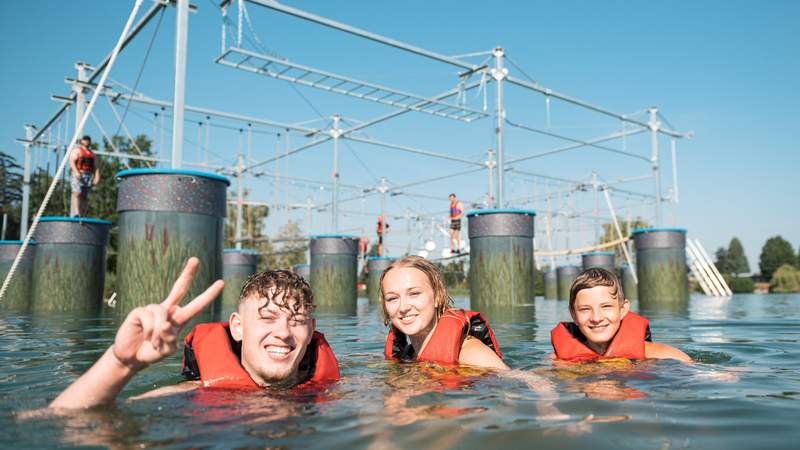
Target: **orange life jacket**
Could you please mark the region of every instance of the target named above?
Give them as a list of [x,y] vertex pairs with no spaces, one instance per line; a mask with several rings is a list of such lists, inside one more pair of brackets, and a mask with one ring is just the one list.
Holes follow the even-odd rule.
[[[240,363],[240,344],[232,339],[227,322],[199,324],[185,337],[185,341],[182,375],[191,380],[201,380],[204,387],[243,388],[259,388]],[[299,367],[300,373],[308,373],[302,383],[313,382],[335,381],[340,377],[338,363],[332,350],[322,334],[315,331]]]
[[560,322],[551,332],[551,343],[558,359],[577,361],[592,361],[602,359],[622,358],[633,359],[645,359],[645,342],[651,340],[650,336],[649,321],[645,318],[629,311],[622,321],[620,327],[609,346],[604,354],[600,355],[585,345],[586,339],[575,324],[571,322]]
[[[417,357],[416,361],[428,361],[446,365],[454,365],[458,363],[461,346],[467,335],[478,339],[489,347],[502,359],[503,356],[492,330],[485,318],[478,312],[456,309],[448,309],[440,318],[425,348]],[[387,337],[384,352],[386,359],[412,360],[414,350],[407,336],[392,326]]]
[[83,173],[89,172],[90,173],[94,171],[95,163],[95,153],[89,150],[82,146],[79,146],[79,154],[76,161],[76,165],[79,171]]

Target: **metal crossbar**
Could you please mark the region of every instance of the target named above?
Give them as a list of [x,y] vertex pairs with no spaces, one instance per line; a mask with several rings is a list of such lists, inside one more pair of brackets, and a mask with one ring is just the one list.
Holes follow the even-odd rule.
[[231,47],[215,60],[218,64],[306,86],[392,106],[403,109],[427,113],[436,116],[469,123],[489,116],[487,112],[410,93],[368,82],[358,80],[291,62],[287,60],[235,47]]

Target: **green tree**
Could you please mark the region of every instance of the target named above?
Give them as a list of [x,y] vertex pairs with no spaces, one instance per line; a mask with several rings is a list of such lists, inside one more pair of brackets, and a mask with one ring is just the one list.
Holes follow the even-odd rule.
[[13,156],[0,151],[0,215],[6,214],[7,218],[6,231],[4,239],[15,239],[19,233],[19,218],[20,214],[19,209],[22,197],[22,176],[21,172],[22,168]]
[[723,247],[719,247],[715,253],[715,259],[716,257],[715,265],[717,269],[720,273],[725,274],[731,274],[730,266],[728,260],[728,250]]
[[770,282],[770,292],[783,293],[800,292],[800,271],[790,264],[783,264],[775,271]]
[[771,279],[775,271],[784,264],[794,265],[796,261],[796,257],[791,244],[780,236],[775,236],[768,239],[764,245],[761,252],[759,265],[762,275],[768,279]]
[[[641,228],[647,228],[650,226],[644,219],[637,217],[636,219],[632,220],[629,227],[627,221],[618,222],[623,236],[629,236],[633,230]],[[618,240],[619,236],[613,223],[606,223],[602,225],[603,233],[598,244],[602,244]],[[624,253],[619,245],[612,248],[616,255],[615,261],[617,265],[621,264],[624,260]]]
[[725,260],[728,270],[736,276],[738,276],[738,274],[750,272],[750,267],[742,245],[739,239],[735,237],[733,237],[727,250]]

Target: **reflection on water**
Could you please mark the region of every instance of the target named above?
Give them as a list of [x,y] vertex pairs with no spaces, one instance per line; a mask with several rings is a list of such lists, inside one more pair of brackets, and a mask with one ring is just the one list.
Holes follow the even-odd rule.
[[[324,332],[339,358],[344,379],[323,392],[241,392],[206,390],[138,401],[57,416],[40,410],[110,346],[118,321],[115,317],[39,315],[0,312],[0,447],[104,446],[112,448],[147,447],[422,448],[717,448],[794,448],[797,435],[795,425],[800,406],[800,295],[743,295],[724,300],[695,296],[684,311],[647,310],[654,338],[685,350],[700,363],[688,366],[672,361],[615,361],[583,365],[551,363],[549,332],[558,321],[569,320],[566,301],[536,299],[535,305],[506,310],[483,309],[514,372],[498,374],[468,368],[446,369],[433,365],[386,362],[381,355],[386,332],[380,307],[360,299],[355,312],[318,312],[318,328]],[[179,381],[180,355],[176,355],[140,373],[122,393],[124,398]],[[469,307],[468,299],[457,298],[456,306]]]

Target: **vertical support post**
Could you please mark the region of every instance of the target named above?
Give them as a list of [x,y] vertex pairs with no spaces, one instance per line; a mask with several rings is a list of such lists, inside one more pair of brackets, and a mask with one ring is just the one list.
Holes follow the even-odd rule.
[[503,97],[503,79],[508,75],[508,70],[503,67],[504,49],[501,47],[497,47],[492,51],[495,58],[495,68],[490,71],[496,83],[496,127],[495,131],[496,137],[496,145],[498,160],[498,194],[497,204],[499,208],[505,208],[505,200],[504,193],[505,189],[504,180],[504,174],[505,168],[504,159],[503,136],[503,124],[505,116]]
[[494,158],[494,151],[490,148],[487,152],[487,159],[486,163],[488,175],[488,191],[487,208],[493,208],[495,203],[494,180],[494,169],[496,165]]
[[599,229],[599,210],[598,195],[597,176],[597,172],[592,172],[592,184],[594,200],[593,220],[594,222],[594,240],[596,244],[599,244],[599,235],[598,237]]
[[244,168],[244,157],[242,153],[239,153],[237,159],[236,178],[237,176],[237,211],[235,233],[235,249],[242,249],[242,244],[241,240],[242,236],[243,218],[243,190],[244,182],[243,184]]
[[334,142],[333,149],[334,153],[333,158],[333,182],[332,203],[332,232],[337,233],[339,228],[338,223],[338,202],[339,158],[339,149],[340,123],[340,116],[336,113],[333,117],[333,128],[330,132]]
[[8,216],[5,212],[3,215],[2,224],[2,230],[0,233],[0,240],[5,240],[6,231],[7,227],[7,220]]
[[674,204],[677,204],[679,201],[678,176],[677,161],[676,138],[671,138],[671,154],[672,164],[673,186],[673,196],[672,200]]
[[[86,103],[85,88],[79,83],[75,83],[74,89],[76,93],[75,111],[76,117],[75,124],[76,130],[84,114]],[[82,62],[78,62],[74,65],[77,72],[77,81],[83,82],[89,81],[86,75],[86,64]],[[70,149],[76,144],[73,142],[69,142],[67,148]]]
[[184,116],[184,106],[187,50],[189,0],[176,0],[176,30],[175,53],[174,89],[173,106],[172,147],[171,167],[174,169],[180,168],[182,164],[182,151]]
[[28,231],[28,221],[30,205],[30,191],[31,169],[31,156],[32,151],[30,142],[33,138],[33,125],[25,125],[27,142],[24,145],[23,181],[22,194],[22,201],[20,223],[20,240],[24,240],[27,235]]
[[656,226],[662,226],[662,205],[660,167],[660,160],[658,138],[658,133],[659,125],[657,121],[657,108],[654,107],[649,108],[650,118],[649,125],[651,132],[651,161],[655,186],[656,206]]

